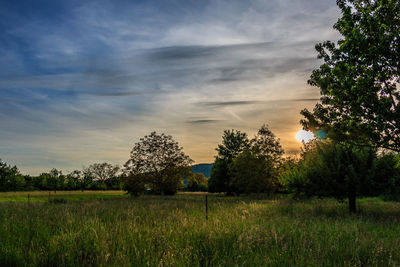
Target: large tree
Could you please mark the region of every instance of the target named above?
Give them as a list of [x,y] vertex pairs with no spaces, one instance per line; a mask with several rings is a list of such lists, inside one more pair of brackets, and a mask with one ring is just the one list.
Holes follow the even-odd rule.
[[272,166],[279,167],[282,163],[282,158],[284,151],[280,143],[280,141],[268,127],[265,123],[258,131],[254,138],[250,140],[251,148],[254,153],[264,157],[268,160],[272,162]]
[[235,158],[246,149],[250,147],[250,142],[246,133],[235,130],[225,130],[222,137],[222,143],[218,145],[216,149],[218,153],[212,168],[211,172],[211,176],[209,180],[209,192],[226,192],[229,196],[233,191],[230,184],[232,178],[229,172],[228,167]]
[[400,151],[400,25],[400,0],[338,0],[337,3],[342,12],[342,16],[333,27],[343,36],[338,42],[327,41],[316,45],[319,58],[323,59],[324,63],[312,73],[309,84],[320,88],[321,95],[321,103],[317,104],[312,112],[306,109],[301,112],[305,117],[301,122],[305,128],[318,133],[319,130],[325,130],[330,138],[349,144],[378,147],[396,151]]
[[250,146],[250,143],[248,137],[246,133],[235,130],[231,129],[233,130],[225,130],[223,135],[222,138],[222,144],[219,144],[217,148],[216,149],[218,153],[218,157],[224,159],[231,160],[240,154],[242,151]]
[[209,190],[212,192],[226,192],[228,195],[234,193],[238,194],[243,193],[250,193],[273,192],[277,185],[277,170],[282,162],[282,156],[284,152],[279,141],[269,128],[264,123],[253,139],[249,140],[246,133],[238,131],[230,130],[224,131],[221,144],[217,147],[218,153],[211,172],[211,177],[209,181]]
[[[189,175],[190,171],[190,166],[193,161],[183,152],[183,148],[169,135],[153,132],[143,137],[139,142],[135,144],[130,154],[130,158],[125,165],[126,184],[134,184],[138,188],[142,189],[143,184],[148,185],[153,192],[157,194],[175,194],[178,189],[182,186],[182,182],[185,175]],[[128,181],[132,178],[135,182],[131,183]],[[137,192],[132,193],[137,194]]]
[[233,190],[237,193],[270,193],[274,192],[278,185],[278,170],[282,163],[282,156],[284,152],[279,140],[268,127],[268,125],[263,124],[255,136],[251,139],[249,148],[247,148],[235,158],[233,160],[229,167],[229,172],[232,177],[230,184]]
[[273,193],[277,187],[278,184],[277,173],[274,163],[270,158],[263,155],[252,149],[247,149],[235,158],[229,166],[229,170],[231,177],[230,186],[234,192],[238,194],[245,193]]

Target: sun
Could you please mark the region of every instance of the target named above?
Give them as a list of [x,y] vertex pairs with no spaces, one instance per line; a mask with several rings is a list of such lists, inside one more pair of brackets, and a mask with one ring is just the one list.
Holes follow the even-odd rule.
[[296,135],[296,139],[300,142],[304,142],[303,141],[306,143],[315,138],[314,134],[312,132],[303,130],[299,130],[301,131],[298,131]]

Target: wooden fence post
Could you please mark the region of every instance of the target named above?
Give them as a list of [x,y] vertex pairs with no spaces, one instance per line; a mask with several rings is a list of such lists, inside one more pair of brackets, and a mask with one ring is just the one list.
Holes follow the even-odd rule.
[[208,221],[208,196],[206,193],[205,198],[205,202],[206,216],[206,221]]

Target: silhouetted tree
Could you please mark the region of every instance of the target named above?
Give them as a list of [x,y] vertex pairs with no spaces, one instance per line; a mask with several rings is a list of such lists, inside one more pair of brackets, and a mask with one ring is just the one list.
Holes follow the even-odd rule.
[[249,148],[250,142],[246,133],[241,132],[237,130],[225,130],[222,139],[222,144],[219,144],[216,149],[218,153],[212,168],[211,172],[211,176],[209,180],[209,192],[225,192],[229,195],[231,195],[233,191],[230,185],[231,177],[228,166],[231,164],[232,160],[240,154],[244,149]]
[[246,149],[235,158],[229,166],[229,172],[232,177],[230,182],[230,186],[235,193],[273,193],[278,187],[278,171],[281,166],[283,161],[282,158],[284,151],[279,141],[265,123],[259,130],[253,139],[250,140],[250,147]]
[[131,151],[130,158],[124,166],[127,183],[130,183],[128,179],[144,179],[141,181],[136,181],[132,184],[148,184],[153,193],[171,195],[176,193],[178,189],[182,187],[183,176],[190,174],[190,166],[193,161],[183,151],[182,147],[169,135],[163,133],[159,135],[155,132],[153,132],[140,139],[140,142],[136,143]]
[[89,166],[87,171],[91,173],[90,174],[94,181],[98,182],[98,187],[103,188],[101,189],[111,188],[114,181],[118,175],[117,175],[120,170],[119,166],[103,162],[105,163],[95,163]]
[[272,132],[265,123],[258,131],[254,138],[250,142],[251,149],[254,154],[261,156],[265,158],[265,160],[270,161],[275,168],[279,168],[282,163],[282,158],[284,151],[280,143],[280,141]]
[[229,166],[229,171],[232,177],[230,182],[230,186],[234,192],[238,194],[245,193],[273,193],[276,189],[278,185],[277,170],[274,166],[275,163],[269,158],[261,154],[256,153],[253,149],[247,149],[236,157]]
[[277,188],[278,182],[277,174],[282,162],[282,156],[284,152],[279,141],[265,123],[259,130],[253,139],[249,140],[246,133],[242,133],[239,131],[224,131],[222,144],[218,145],[217,149],[218,153],[211,172],[211,177],[209,180],[209,192],[226,192],[228,195],[234,193],[254,193],[266,192],[271,193]]

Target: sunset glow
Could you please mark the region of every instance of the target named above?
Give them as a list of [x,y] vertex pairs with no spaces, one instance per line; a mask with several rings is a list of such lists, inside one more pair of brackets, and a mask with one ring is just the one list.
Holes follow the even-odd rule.
[[300,142],[304,142],[306,143],[315,138],[314,134],[312,132],[303,130],[299,130],[301,131],[298,131],[296,135],[296,139]]

